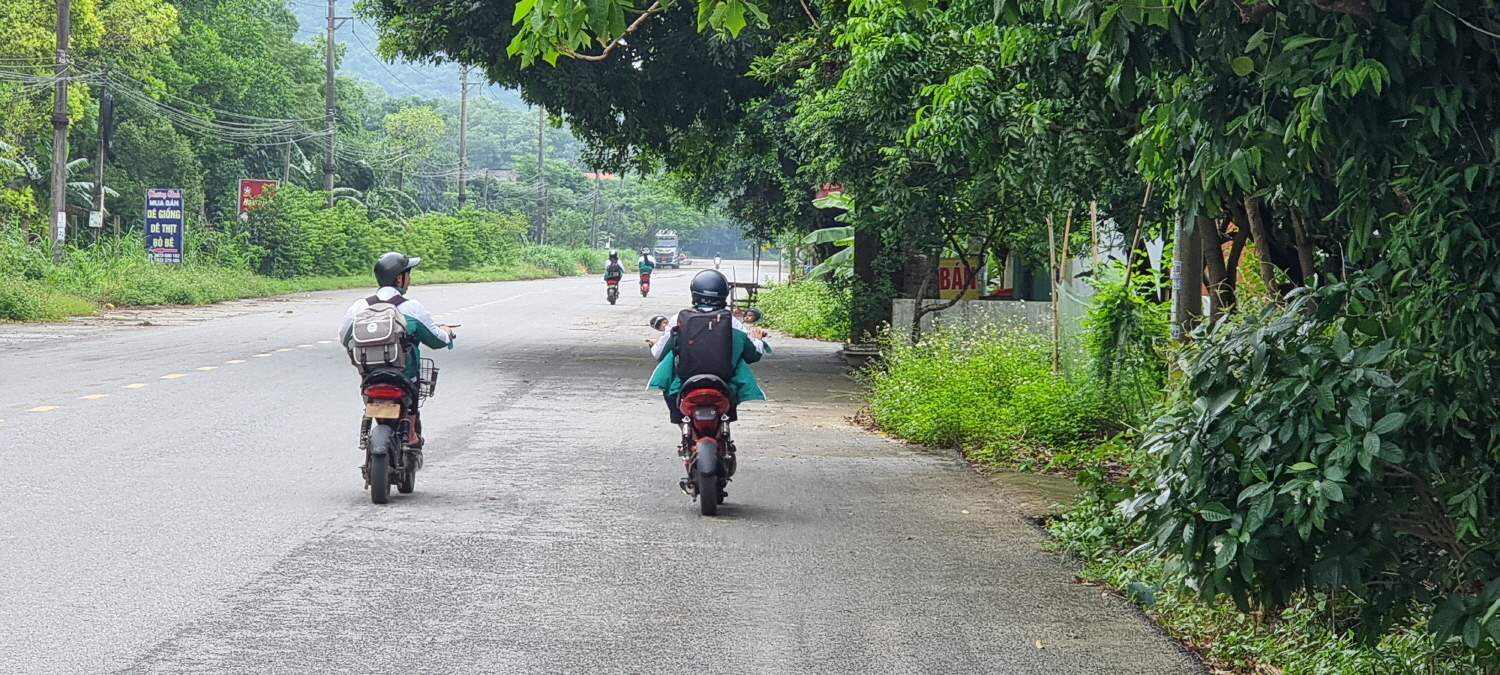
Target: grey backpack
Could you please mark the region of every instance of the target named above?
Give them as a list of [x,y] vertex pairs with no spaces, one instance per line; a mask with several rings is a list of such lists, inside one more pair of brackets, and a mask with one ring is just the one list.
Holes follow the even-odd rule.
[[403,368],[406,362],[408,343],[406,328],[406,317],[398,308],[406,300],[398,294],[389,300],[381,300],[375,295],[367,299],[368,306],[357,313],[353,324],[349,352],[352,364],[364,371],[380,368]]

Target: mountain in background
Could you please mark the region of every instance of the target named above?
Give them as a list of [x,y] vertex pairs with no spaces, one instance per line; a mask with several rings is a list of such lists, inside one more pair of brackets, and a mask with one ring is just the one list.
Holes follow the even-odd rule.
[[[356,77],[378,84],[390,97],[458,98],[460,82],[459,66],[455,62],[438,65],[406,63],[386,63],[374,52],[378,42],[375,26],[357,18],[346,22],[336,33],[336,41],[346,49],[339,67],[339,74]],[[325,32],[327,5],[308,0],[286,0],[288,7],[298,19],[297,40],[304,42],[314,42]],[[471,89],[471,96],[489,96],[506,105],[521,110],[528,108],[515,90],[489,85]],[[353,16],[353,0],[337,0],[336,16]],[[471,73],[471,78],[483,78],[481,74]]]

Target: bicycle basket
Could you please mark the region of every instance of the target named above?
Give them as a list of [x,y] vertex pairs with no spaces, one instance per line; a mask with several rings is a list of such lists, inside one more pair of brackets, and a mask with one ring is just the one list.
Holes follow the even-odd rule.
[[425,399],[433,395],[435,391],[439,370],[431,359],[425,358],[420,359],[420,366],[418,382],[418,391],[420,399]]

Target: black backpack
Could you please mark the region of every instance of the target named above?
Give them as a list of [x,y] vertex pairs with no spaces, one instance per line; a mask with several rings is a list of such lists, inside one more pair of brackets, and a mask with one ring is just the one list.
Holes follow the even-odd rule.
[[728,381],[734,373],[733,353],[734,341],[732,314],[727,310],[703,311],[685,310],[678,315],[675,343],[676,354],[674,371],[677,376],[684,380],[697,375],[710,374]]

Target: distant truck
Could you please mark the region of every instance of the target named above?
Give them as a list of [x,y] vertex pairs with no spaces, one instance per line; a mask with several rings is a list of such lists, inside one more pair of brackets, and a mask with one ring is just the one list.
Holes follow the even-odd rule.
[[684,257],[679,246],[678,238],[675,231],[664,230],[656,232],[656,245],[653,250],[655,258],[660,266],[665,267],[680,268]]

